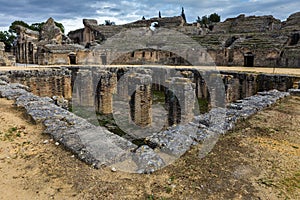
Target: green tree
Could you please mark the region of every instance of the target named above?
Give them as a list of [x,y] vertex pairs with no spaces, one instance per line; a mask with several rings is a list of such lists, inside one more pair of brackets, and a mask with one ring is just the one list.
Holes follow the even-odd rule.
[[[40,32],[41,31],[43,26],[45,23],[46,22],[43,22],[39,23],[35,23],[31,24],[29,28],[32,30]],[[61,23],[59,23],[55,21],[56,22],[54,22],[57,27],[60,28],[60,29],[63,34],[65,30],[63,24]]]
[[31,29],[30,28],[30,27],[26,22],[18,20],[17,20],[13,22],[9,28],[9,32],[12,33],[16,33],[16,29],[17,25],[23,26],[23,27]]
[[5,45],[5,50],[6,52],[10,52],[13,45],[13,43],[16,37],[15,35],[7,31],[0,31],[0,42],[3,42]]
[[110,26],[115,25],[115,22],[109,20],[105,20],[105,24],[103,25]]
[[183,6],[182,9],[181,16],[186,24],[186,21],[187,23],[186,18],[185,12]]
[[40,32],[42,28],[42,26],[46,23],[44,22],[40,23],[34,23],[30,25],[30,29],[36,31]]
[[201,20],[201,24],[204,25],[208,25],[210,23],[209,18],[205,15],[206,16],[202,16]]
[[215,23],[220,22],[221,18],[220,15],[216,14],[218,13],[214,13],[210,15],[209,14],[209,18],[207,15],[201,17],[201,18],[198,16],[196,21],[202,25],[210,25],[211,23]]
[[61,32],[64,33],[65,32],[65,28],[64,28],[63,24],[55,21],[55,25],[60,28]]
[[[9,32],[14,33],[16,33],[16,26],[19,25],[20,25],[31,30],[38,31],[38,32],[41,31],[42,27],[45,23],[45,22],[38,23],[34,23],[30,25],[29,26],[26,22],[17,20],[18,21],[14,21],[9,28]],[[60,29],[63,34],[65,30],[63,24],[55,21],[55,25],[60,28]]]
[[216,14],[218,13],[214,13],[210,15],[208,19],[209,19],[210,22],[220,22],[221,18],[220,15]]

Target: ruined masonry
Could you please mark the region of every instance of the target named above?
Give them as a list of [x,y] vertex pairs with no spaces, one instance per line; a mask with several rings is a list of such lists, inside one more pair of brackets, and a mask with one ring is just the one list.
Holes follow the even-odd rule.
[[0,66],[14,66],[16,62],[16,60],[13,54],[6,52],[5,51],[5,46],[3,42],[0,42]]
[[98,168],[104,165],[114,167],[119,170],[137,173],[151,173],[165,166],[176,159],[187,151],[191,146],[201,142],[204,144],[210,141],[209,138],[213,138],[220,134],[223,134],[232,129],[239,120],[247,118],[258,111],[270,106],[282,98],[290,95],[286,92],[281,92],[274,90],[267,92],[259,92],[258,95],[248,97],[230,104],[225,108],[213,108],[208,113],[194,117],[190,123],[171,127],[166,130],[153,134],[146,138],[146,144],[139,147],[133,144],[129,141],[110,132],[106,128],[94,126],[86,120],[81,118],[70,112],[55,105],[52,99],[47,97],[39,97],[28,92],[29,87],[16,83],[7,83],[9,78],[5,76],[1,76],[0,81],[0,97],[15,100],[15,105],[24,109],[34,122],[41,123],[45,126],[45,132],[72,152],[80,159]]
[[[63,34],[55,24],[53,19],[49,18],[43,26],[41,33],[33,31],[21,26],[17,27],[17,41],[14,47],[14,54],[16,58],[16,62],[29,64],[50,65],[85,65],[130,64],[138,65],[147,64],[184,65],[192,65],[188,61],[173,51],[166,50],[169,42],[178,47],[186,46],[191,47],[189,42],[182,42],[182,34],[189,36],[189,38],[204,48],[217,66],[243,66],[250,67],[254,66],[271,67],[292,67],[299,68],[300,64],[299,51],[300,39],[300,11],[289,16],[287,20],[282,22],[272,16],[250,16],[240,15],[236,17],[227,19],[223,22],[213,24],[208,27],[197,23],[187,23],[182,16],[145,19],[122,25],[102,25],[93,19],[83,19],[83,24],[84,28],[72,31],[67,35]],[[164,30],[169,30],[168,41],[163,40],[155,44],[148,44],[140,46],[130,52],[121,52],[122,55],[114,56],[115,51],[120,43],[113,46],[106,45],[108,41],[113,40],[119,37],[126,39],[125,31],[132,31],[131,36],[136,34],[139,37],[153,34],[149,27],[154,22],[158,23],[159,28],[155,31]],[[14,63],[7,60],[1,62],[1,52],[0,55],[0,65],[13,65]],[[131,46],[136,43],[136,38],[129,38]]]

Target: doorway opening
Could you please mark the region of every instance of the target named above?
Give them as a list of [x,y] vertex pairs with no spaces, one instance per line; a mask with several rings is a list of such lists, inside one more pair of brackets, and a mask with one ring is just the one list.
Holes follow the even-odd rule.
[[254,67],[254,59],[255,55],[251,52],[248,52],[244,54],[244,66],[247,67]]
[[71,66],[73,64],[77,64],[76,61],[76,53],[72,52],[69,54],[69,59]]

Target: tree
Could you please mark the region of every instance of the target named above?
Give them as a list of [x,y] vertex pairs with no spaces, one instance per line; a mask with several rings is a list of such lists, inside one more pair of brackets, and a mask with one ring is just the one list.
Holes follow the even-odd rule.
[[103,25],[110,26],[115,25],[115,22],[111,22],[110,20],[105,20],[105,24]]
[[202,25],[208,26],[206,25],[211,25],[211,23],[215,23],[220,22],[221,16],[216,13],[214,13],[209,16],[209,17],[206,15],[201,18],[198,16],[196,21]]
[[46,23],[44,22],[40,23],[34,23],[30,25],[30,29],[36,31],[40,32],[42,28],[42,26]]
[[65,32],[65,28],[64,28],[63,24],[55,21],[55,25],[60,28],[61,32],[64,33]]
[[[45,23],[46,22],[42,22],[40,23],[34,23],[30,25],[29,29],[40,32],[41,31],[43,26]],[[57,23],[59,22],[54,21],[55,25],[59,28],[60,28],[60,29],[63,34],[65,30],[63,24],[61,23]]]
[[204,25],[208,25],[210,23],[209,18],[205,15],[206,16],[202,16],[201,20],[201,24]]
[[[19,25],[29,29],[32,30],[40,32],[42,28],[42,26],[46,23],[44,22],[38,23],[34,23],[30,25],[29,26],[26,22],[17,20],[18,21],[14,21],[9,28],[9,32],[14,33],[16,33],[16,26]],[[60,28],[61,32],[64,33],[64,28],[63,24],[55,21],[55,25]]]
[[5,50],[6,52],[10,52],[13,45],[14,39],[15,41],[16,36],[11,33],[7,31],[0,31],[0,42],[3,42],[5,45]]
[[145,17],[143,15],[142,20],[145,20]]
[[163,18],[161,16],[161,12],[159,10],[159,18]]
[[184,8],[182,7],[181,17],[183,18],[184,22],[186,22],[186,18]]
[[209,16],[209,21],[212,22],[216,22],[214,23],[220,22],[221,18],[220,15],[216,14],[218,13],[214,13]]
[[17,20],[13,22],[9,28],[9,32],[12,33],[16,33],[16,29],[18,28],[15,28],[19,25],[25,27],[25,28],[29,28],[30,30],[30,27],[26,22],[18,20]]

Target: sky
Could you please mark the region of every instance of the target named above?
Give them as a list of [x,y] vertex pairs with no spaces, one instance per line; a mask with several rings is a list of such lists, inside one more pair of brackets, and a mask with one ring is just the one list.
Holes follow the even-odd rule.
[[274,17],[283,21],[287,19],[290,14],[300,11],[300,0],[213,0],[187,0],[183,1],[173,0],[153,0],[149,1],[141,0],[123,0],[119,1],[113,0],[40,0],[0,0],[0,30],[7,30],[11,23],[16,20],[21,20],[29,24],[46,21],[50,16],[56,21],[62,23],[65,27],[67,33],[72,30],[83,28],[82,18],[96,19],[99,24],[103,24],[105,20],[113,21],[117,24],[122,24],[135,21],[140,19],[144,16],[147,18],[157,17],[160,10],[163,17],[177,16],[181,14],[181,8],[184,7],[187,21],[191,23],[196,21],[197,17],[217,13],[221,16],[221,22],[230,17],[235,17],[242,13],[247,16],[254,15],[260,16],[265,15],[273,15]]

